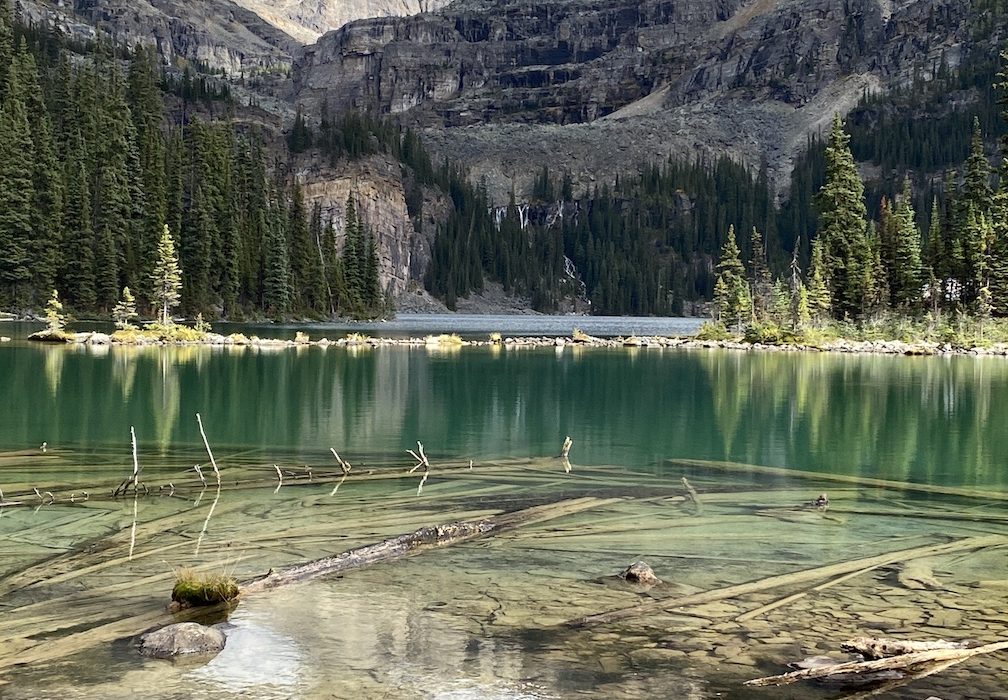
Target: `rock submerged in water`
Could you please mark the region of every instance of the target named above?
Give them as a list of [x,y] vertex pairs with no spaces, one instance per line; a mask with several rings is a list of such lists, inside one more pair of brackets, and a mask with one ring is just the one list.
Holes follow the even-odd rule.
[[627,582],[633,583],[645,586],[653,586],[661,583],[661,581],[655,574],[651,567],[645,561],[637,561],[630,565],[621,575]]
[[172,658],[189,655],[213,656],[220,652],[225,647],[226,635],[217,627],[209,627],[193,622],[186,622],[169,625],[141,636],[139,650],[142,655],[155,658]]

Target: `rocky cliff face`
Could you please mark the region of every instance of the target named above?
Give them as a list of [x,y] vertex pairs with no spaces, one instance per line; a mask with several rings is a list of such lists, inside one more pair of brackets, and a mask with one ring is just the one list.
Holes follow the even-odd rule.
[[291,58],[299,43],[252,12],[228,0],[18,0],[22,13],[31,19],[57,24],[77,36],[94,36],[92,27],[96,27],[121,44],[154,43],[166,60],[182,58],[235,76],[285,72],[290,68]]
[[321,207],[323,221],[332,221],[336,232],[337,247],[341,252],[345,242],[346,217],[345,208],[348,197],[353,196],[357,211],[362,221],[375,237],[379,263],[379,276],[382,287],[391,291],[394,297],[399,297],[417,288],[430,260],[431,248],[438,224],[447,214],[447,202],[432,191],[427,193],[421,230],[417,233],[408,213],[401,165],[388,156],[373,156],[347,164],[337,171],[321,160],[312,159],[293,174],[300,185],[309,210],[317,204]]
[[363,18],[397,16],[406,16],[438,10],[448,4],[448,0],[235,0],[239,4],[251,10],[291,36],[306,44],[314,43],[322,34],[339,28],[351,21]]
[[847,112],[866,90],[884,89],[907,82],[915,70],[927,70],[943,56],[953,67],[971,38],[971,1],[967,0],[548,0],[460,0],[437,14],[357,21],[327,35],[298,55],[294,75],[298,100],[313,105],[326,98],[331,108],[364,108],[400,115],[424,129],[427,142],[442,153],[472,166],[500,200],[513,188],[522,193],[539,163],[573,170],[577,184],[583,185],[669,154],[730,153],[751,163],[766,162],[777,185],[785,183],[796,152],[805,144],[806,135],[826,124],[834,112]]

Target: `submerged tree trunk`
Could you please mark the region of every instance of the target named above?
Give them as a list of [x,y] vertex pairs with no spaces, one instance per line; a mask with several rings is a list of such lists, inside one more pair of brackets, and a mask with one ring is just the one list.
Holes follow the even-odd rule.
[[409,533],[386,539],[380,542],[352,549],[336,555],[322,558],[279,571],[272,571],[262,577],[248,581],[240,587],[240,594],[245,595],[395,560],[445,546],[463,543],[474,539],[497,534],[511,529],[568,515],[611,503],[619,499],[602,499],[588,497],[561,501],[485,518],[423,527]]

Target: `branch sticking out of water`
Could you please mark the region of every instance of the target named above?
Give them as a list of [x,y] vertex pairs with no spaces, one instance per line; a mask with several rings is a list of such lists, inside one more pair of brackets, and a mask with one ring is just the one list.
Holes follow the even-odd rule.
[[351,471],[352,465],[341,458],[334,448],[330,448],[331,452],[339,464],[343,473],[344,477]]
[[573,443],[571,436],[565,436],[560,456],[565,461],[569,459],[569,453]]
[[278,465],[274,464],[273,466],[277,473],[278,483],[275,490],[274,489],[274,494],[278,493],[283,484],[283,476],[282,471]]
[[206,480],[204,476],[201,468],[199,464],[195,464],[194,468],[200,479],[203,487],[205,489],[207,485]]
[[409,470],[410,475],[423,466],[424,473],[418,485],[417,496],[421,495],[423,487],[429,476],[430,470],[430,464],[421,442],[417,440],[417,451],[407,450],[409,454],[417,460],[417,464]]
[[134,495],[137,495],[140,483],[138,479],[140,468],[138,462],[136,437],[134,426],[130,427],[133,466],[132,475],[126,478],[113,492],[113,497],[116,497],[120,492],[125,496],[130,486],[133,486]]
[[221,483],[220,473],[207,439],[202,422],[200,414],[197,411],[196,417],[201,435],[206,449],[215,473],[218,487],[220,487]]

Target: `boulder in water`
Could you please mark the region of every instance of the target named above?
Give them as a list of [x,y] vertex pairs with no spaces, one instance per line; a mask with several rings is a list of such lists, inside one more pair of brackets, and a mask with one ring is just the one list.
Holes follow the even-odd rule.
[[645,561],[637,561],[630,565],[621,575],[628,582],[646,586],[653,586],[661,583],[661,581],[655,574],[652,568]]
[[209,656],[216,655],[224,648],[226,637],[223,632],[215,627],[209,627],[193,622],[187,622],[169,625],[141,636],[139,650],[142,655],[157,658],[171,658],[187,655],[198,655]]

